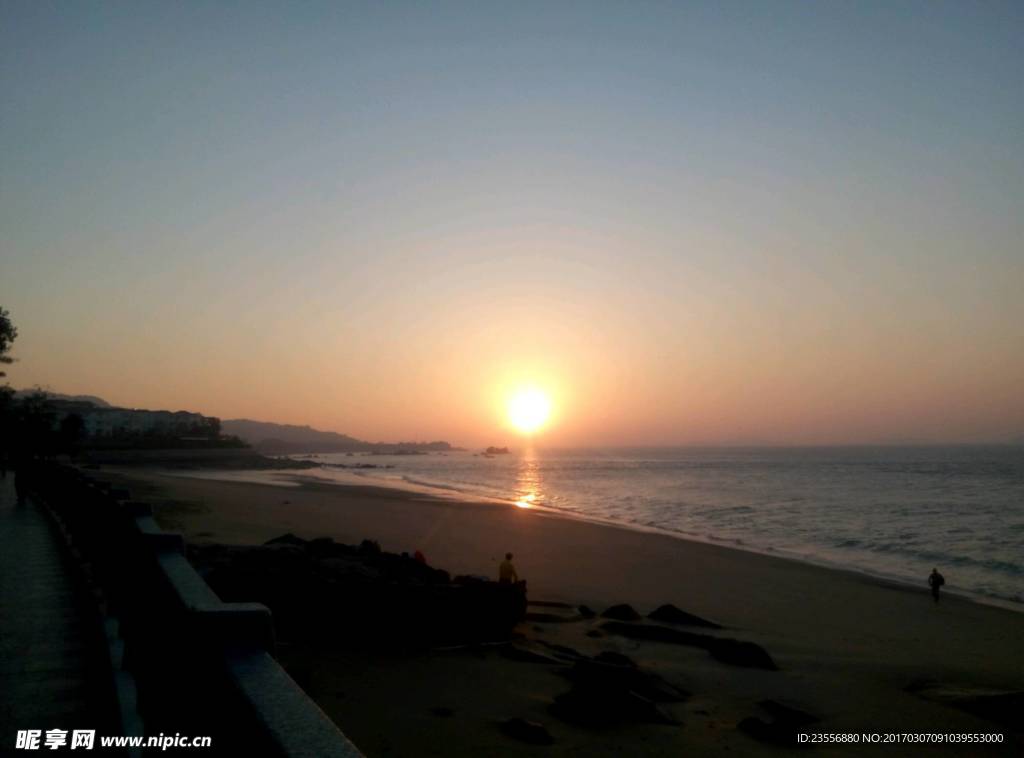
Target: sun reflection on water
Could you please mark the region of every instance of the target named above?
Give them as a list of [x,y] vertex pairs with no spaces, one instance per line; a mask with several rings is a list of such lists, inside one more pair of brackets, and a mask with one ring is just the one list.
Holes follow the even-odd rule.
[[531,508],[543,502],[542,483],[539,468],[539,461],[533,449],[527,449],[520,458],[517,475],[515,495],[515,505],[520,508]]

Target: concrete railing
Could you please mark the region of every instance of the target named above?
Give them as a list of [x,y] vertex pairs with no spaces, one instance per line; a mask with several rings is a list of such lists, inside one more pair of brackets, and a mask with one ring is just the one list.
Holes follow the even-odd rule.
[[200,751],[205,755],[230,754],[321,758],[359,756],[360,752],[273,659],[274,631],[270,610],[257,603],[223,603],[186,559],[182,535],[162,531],[147,504],[130,501],[127,492],[92,479],[73,467],[46,463],[26,472],[31,493],[56,519],[82,565],[99,600],[108,635],[110,670],[118,697],[116,724],[126,735],[212,737],[211,749]]

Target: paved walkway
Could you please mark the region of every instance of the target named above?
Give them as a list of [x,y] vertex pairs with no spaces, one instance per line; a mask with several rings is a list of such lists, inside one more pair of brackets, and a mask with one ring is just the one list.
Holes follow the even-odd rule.
[[75,603],[75,587],[68,572],[57,537],[46,517],[34,504],[16,504],[12,473],[0,481],[0,756],[13,753],[17,729],[52,729],[97,728],[98,723],[89,708],[86,625]]

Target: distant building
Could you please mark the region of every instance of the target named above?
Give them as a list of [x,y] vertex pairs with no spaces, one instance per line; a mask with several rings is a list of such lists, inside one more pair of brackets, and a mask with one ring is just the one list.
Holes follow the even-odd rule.
[[164,437],[217,439],[220,434],[220,419],[192,412],[131,409],[112,407],[102,407],[86,401],[64,400],[51,400],[58,424],[64,417],[74,414],[82,418],[86,437],[93,439],[133,437]]

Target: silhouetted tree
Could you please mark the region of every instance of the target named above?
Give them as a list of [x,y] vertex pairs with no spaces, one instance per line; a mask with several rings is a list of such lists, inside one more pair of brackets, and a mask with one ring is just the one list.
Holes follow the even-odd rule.
[[74,413],[70,413],[63,418],[60,422],[59,429],[60,445],[61,451],[73,455],[77,453],[79,444],[84,437],[85,433],[85,424],[80,414]]
[[[9,312],[0,306],[0,364],[10,364],[15,360],[8,355],[11,345],[17,337],[17,331],[10,319]],[[0,378],[5,377],[5,373],[0,370]]]
[[[10,461],[16,434],[14,420],[15,403],[13,389],[5,383],[0,388],[0,471],[5,475]],[[8,311],[0,306],[0,365],[13,363],[13,359],[8,355],[11,345],[17,336],[17,331],[10,319]],[[0,370],[0,379],[7,375]]]
[[[40,390],[18,399],[11,387],[5,383],[0,389],[0,469],[5,470],[11,463],[17,467],[38,458],[50,457],[76,446],[84,430],[84,422],[80,416],[72,420],[65,419],[58,427],[56,413],[52,403],[45,393]],[[7,310],[0,306],[0,365],[9,365],[15,361],[8,353],[18,333]],[[0,377],[6,377],[4,373],[0,372]]]
[[50,401],[44,392],[38,391],[19,399],[15,404],[14,423],[16,437],[15,441],[15,451],[21,458],[34,458],[49,457],[56,454],[60,445],[56,428],[56,414]]

